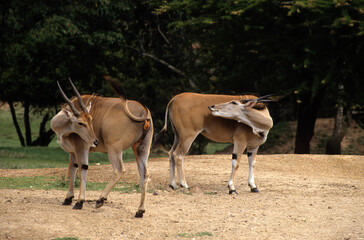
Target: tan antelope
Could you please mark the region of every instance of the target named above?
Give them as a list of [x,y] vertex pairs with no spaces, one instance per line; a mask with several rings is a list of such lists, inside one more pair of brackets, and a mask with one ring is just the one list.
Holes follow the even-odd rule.
[[85,200],[86,178],[88,167],[88,158],[89,152],[98,152],[107,153],[108,157],[113,169],[113,174],[112,178],[96,202],[96,208],[101,207],[115,184],[119,181],[126,170],[122,158],[122,154],[127,148],[132,147],[136,160],[140,177],[141,199],[139,207],[135,217],[142,217],[145,210],[145,198],[148,178],[147,165],[148,158],[153,135],[153,124],[150,111],[146,107],[135,101],[125,99],[124,93],[120,84],[109,77],[105,77],[119,96],[119,98],[109,98],[90,95],[85,95],[81,96],[70,79],[70,82],[78,99],[69,100],[58,83],[60,91],[68,106],[62,109],[51,121],[51,127],[57,135],[57,141],[63,150],[69,153],[69,188],[65,199],[62,205],[70,205],[74,196],[74,182],[77,168],[80,175],[80,191],[77,202],[73,208],[76,209],[81,209]]
[[248,183],[252,192],[259,192],[254,180],[253,167],[259,146],[266,141],[269,130],[273,125],[272,119],[266,106],[263,102],[268,100],[264,98],[269,96],[259,98],[251,95],[219,95],[188,93],[182,93],[172,98],[167,106],[165,116],[165,124],[157,138],[167,130],[167,122],[168,114],[174,133],[174,144],[169,152],[170,170],[170,187],[176,190],[175,170],[176,164],[179,181],[181,187],[188,188],[183,169],[183,160],[195,138],[200,134],[213,141],[225,143],[230,142],[234,144],[232,158],[232,170],[228,185],[230,194],[237,194],[234,184],[235,173],[238,168],[241,157],[246,147],[249,163],[249,174]]

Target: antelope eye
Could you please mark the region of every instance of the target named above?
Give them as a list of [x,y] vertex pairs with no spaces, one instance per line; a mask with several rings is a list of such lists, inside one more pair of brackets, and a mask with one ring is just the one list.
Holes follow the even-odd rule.
[[86,125],[83,123],[82,122],[78,122],[78,124],[85,127]]
[[231,104],[236,105],[238,104],[234,101],[232,101]]

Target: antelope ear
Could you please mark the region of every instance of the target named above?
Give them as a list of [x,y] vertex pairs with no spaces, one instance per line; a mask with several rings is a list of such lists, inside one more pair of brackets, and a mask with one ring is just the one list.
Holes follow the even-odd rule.
[[68,110],[63,108],[62,110],[65,115],[69,118],[71,118],[75,115],[70,111]]
[[257,102],[256,100],[254,101],[249,101],[243,104],[244,108],[249,107],[251,108],[254,107]]

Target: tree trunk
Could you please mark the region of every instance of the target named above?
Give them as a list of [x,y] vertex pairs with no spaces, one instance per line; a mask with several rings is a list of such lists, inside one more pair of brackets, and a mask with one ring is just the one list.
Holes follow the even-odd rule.
[[341,105],[339,105],[335,119],[335,123],[334,127],[333,134],[329,139],[327,142],[326,147],[326,154],[341,154],[341,142],[344,136],[343,131],[342,133],[343,113],[343,106]]
[[29,113],[30,106],[28,102],[25,102],[24,105],[24,122],[25,130],[26,144],[27,146],[31,146],[32,145],[31,130],[30,124]]
[[299,154],[310,154],[310,142],[314,134],[315,123],[317,118],[317,114],[319,109],[319,106],[323,96],[323,90],[319,90],[312,99],[312,92],[305,92],[301,97],[302,102],[300,104],[298,110],[298,118],[296,135],[295,144],[295,149],[294,153]]
[[21,144],[21,146],[25,147],[24,137],[23,136],[17,120],[15,109],[13,103],[14,102],[8,102],[8,104],[9,104],[12,117],[12,120],[17,132],[17,134]]
[[[338,104],[337,113],[335,119],[335,123],[332,136],[331,136],[327,142],[326,147],[326,154],[341,154],[341,143],[346,133],[347,127],[349,124],[348,125],[344,127],[344,116],[343,112],[344,106],[340,103]],[[344,86],[343,85],[339,85],[339,92],[341,93],[339,96],[339,102],[341,102]]]
[[49,114],[47,113],[43,118],[42,122],[41,122],[39,130],[39,134],[38,138],[34,141],[32,142],[32,146],[48,146],[51,141],[53,138],[54,134],[53,130],[49,129],[48,131],[45,130],[45,126],[47,122],[49,119]]

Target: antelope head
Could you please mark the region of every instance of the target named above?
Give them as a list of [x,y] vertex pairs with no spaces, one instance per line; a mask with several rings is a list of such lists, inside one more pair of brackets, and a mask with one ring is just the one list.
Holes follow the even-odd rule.
[[242,111],[248,111],[250,107],[251,109],[256,103],[256,101],[250,101],[243,104],[242,102],[235,100],[228,102],[214,105],[209,107],[211,111],[213,116],[216,116],[231,119],[238,120],[240,115]]
[[271,102],[275,100],[265,99],[275,95],[271,94],[271,95],[267,95],[254,99],[243,99],[239,101],[235,100],[232,101],[211,106],[207,107],[211,110],[212,114],[212,115],[230,119],[239,120],[241,117],[242,112],[247,114],[249,112],[254,108],[257,110],[262,110],[266,108],[264,102]]
[[80,136],[85,142],[89,143],[91,147],[96,147],[98,144],[98,140],[94,131],[92,121],[92,117],[89,113],[91,106],[91,101],[86,107],[83,102],[80,94],[74,85],[70,78],[69,80],[78,100],[80,107],[82,111],[78,111],[70,99],[66,95],[63,91],[58,81],[57,82],[60,91],[62,96],[68,105],[70,107],[71,111],[65,108],[62,109],[60,113],[63,117],[62,118],[62,122],[66,122],[66,124],[56,123],[53,124],[52,128],[57,129],[57,125],[61,127],[61,131],[63,135],[68,135],[74,133]]
[[[222,117],[228,119],[232,119],[241,122],[250,126],[253,128],[253,132],[258,135],[262,135],[259,133],[265,130],[269,130],[273,126],[273,122],[268,112],[264,111],[260,111],[266,108],[264,102],[269,102],[274,100],[264,99],[272,95],[269,95],[254,99],[244,99],[240,101],[235,100],[228,102],[214,105],[209,107],[213,116]],[[261,106],[257,106],[258,103]]]

